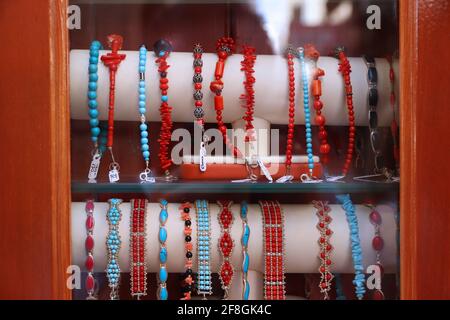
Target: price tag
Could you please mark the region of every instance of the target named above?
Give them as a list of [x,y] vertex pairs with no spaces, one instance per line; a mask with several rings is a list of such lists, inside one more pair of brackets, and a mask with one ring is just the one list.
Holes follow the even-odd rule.
[[263,174],[264,174],[268,181],[273,182],[273,179],[269,172],[267,168],[258,156],[257,161],[257,162]]
[[118,170],[114,168],[115,169],[110,170],[109,173],[109,179],[110,183],[114,183],[120,180],[119,176],[119,172]]
[[199,167],[201,172],[205,172],[207,168],[206,154],[207,154],[204,141],[200,145],[199,157],[200,157],[199,163]]
[[233,180],[230,182],[234,183],[240,183],[253,182],[252,179],[246,178],[247,179]]
[[96,183],[96,179],[97,177],[100,164],[101,155],[97,152],[93,155],[93,157],[90,166],[90,167],[88,175],[88,182],[91,183]]
[[294,177],[291,175],[287,175],[283,176],[276,180],[276,183],[285,183],[293,180]]

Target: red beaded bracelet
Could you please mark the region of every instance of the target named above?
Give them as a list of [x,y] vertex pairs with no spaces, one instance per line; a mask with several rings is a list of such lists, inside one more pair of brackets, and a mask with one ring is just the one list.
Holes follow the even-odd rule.
[[169,154],[169,145],[170,145],[172,129],[173,125],[171,116],[172,108],[168,102],[168,97],[169,81],[167,77],[167,71],[170,66],[167,62],[167,59],[172,49],[170,43],[164,40],[159,40],[154,45],[154,52],[157,57],[156,62],[158,65],[158,71],[160,75],[160,83],[159,87],[161,91],[161,103],[159,111],[160,111],[161,123],[160,136],[158,140],[160,145],[158,157],[160,161],[161,167],[165,174],[167,180],[169,181],[175,179],[170,174],[169,170],[172,164],[172,160]]
[[318,256],[320,261],[319,271],[321,275],[321,280],[319,284],[320,291],[323,295],[324,300],[329,300],[329,292],[331,289],[331,285],[333,278],[330,268],[332,263],[330,258],[331,252],[333,248],[330,242],[330,238],[332,234],[332,230],[328,227],[332,220],[329,214],[331,210],[327,202],[317,201],[313,201],[313,205],[317,210],[316,215],[318,216],[319,220],[317,227],[320,233],[320,237],[318,243],[320,248],[320,252]]
[[85,224],[86,228],[87,235],[85,243],[85,247],[87,255],[85,263],[85,266],[88,273],[87,277],[85,281],[86,290],[88,295],[86,299],[89,300],[96,300],[94,292],[95,288],[94,267],[94,259],[93,255],[94,243],[93,235],[94,227],[95,223],[93,214],[94,210],[94,204],[93,200],[87,200],[85,207],[85,211],[87,216]]
[[179,206],[181,218],[184,222],[185,249],[186,254],[185,259],[185,265],[186,271],[184,275],[182,290],[183,292],[183,296],[180,300],[191,300],[191,295],[193,288],[194,282],[192,276],[192,252],[193,248],[191,235],[192,233],[192,223],[190,213],[192,207],[189,202],[185,202]]
[[264,252],[264,300],[285,300],[284,246],[284,219],[281,207],[279,203],[275,201],[260,201],[259,203],[262,211]]
[[351,71],[350,63],[344,52],[346,50],[342,47],[338,47],[335,51],[335,55],[339,60],[339,72],[343,75],[345,86],[346,104],[347,104],[349,124],[349,136],[347,153],[344,166],[343,167],[342,174],[344,177],[347,175],[353,158],[356,128],[355,127],[355,121],[353,103],[353,95],[350,75]]
[[286,176],[290,175],[290,170],[292,163],[293,141],[294,136],[295,108],[295,84],[294,61],[294,57],[298,54],[296,50],[289,46],[286,52],[288,66],[289,88],[289,117],[287,137],[286,152]]
[[123,40],[122,36],[113,34],[107,37],[107,41],[110,48],[111,48],[111,52],[101,56],[101,59],[105,66],[109,68],[110,79],[109,96],[108,123],[108,127],[107,146],[109,150],[111,155],[112,161],[110,165],[110,182],[115,182],[119,180],[119,172],[120,168],[118,163],[115,160],[112,149],[113,145],[114,125],[114,118],[116,77],[116,73],[121,62],[126,58],[126,54],[119,54],[118,51],[122,49]]
[[323,106],[323,102],[321,101],[322,89],[322,84],[320,78],[325,75],[325,71],[317,67],[317,62],[320,56],[320,54],[312,44],[305,45],[305,56],[314,62],[314,68],[312,71],[313,78],[311,88],[312,95],[314,99],[313,105],[316,113],[315,124],[319,126],[319,137],[321,145],[320,146],[321,162],[326,166],[329,160],[328,155],[331,149],[330,145],[328,144],[327,137],[328,135],[325,126],[326,120],[322,112]]
[[234,245],[234,241],[231,237],[230,232],[231,225],[233,224],[233,215],[231,209],[232,201],[217,201],[220,208],[220,212],[218,216],[219,223],[221,227],[222,233],[219,239],[218,246],[220,252],[222,256],[222,262],[221,266],[219,270],[219,277],[221,281],[222,287],[224,291],[224,299],[228,299],[228,293],[232,280],[234,272],[234,269],[230,259]]
[[255,81],[254,72],[254,66],[256,59],[256,48],[249,46],[243,46],[242,55],[243,53],[244,58],[241,62],[241,71],[244,71],[245,75],[245,81],[243,82],[246,92],[239,97],[245,103],[246,111],[243,119],[246,123],[245,127],[246,133],[245,138],[245,142],[255,141],[255,135],[253,123],[253,118],[255,102],[255,96],[254,85]]
[[[374,237],[372,240],[372,247],[376,252],[376,264],[380,270],[380,276],[383,277],[383,266],[381,262],[381,252],[384,246],[384,241],[381,236],[380,227],[382,223],[382,218],[380,214],[376,209],[376,207],[372,204],[367,204],[366,206],[371,209],[371,213],[369,215],[369,219],[374,227]],[[381,283],[381,279],[380,277],[379,287],[373,292],[372,296],[373,300],[385,300],[384,294],[382,290]]]
[[221,94],[224,86],[222,79],[226,60],[230,55],[234,52],[235,44],[233,39],[228,37],[223,37],[218,39],[216,44],[216,48],[218,56],[218,61],[216,62],[215,75],[215,80],[211,82],[210,86],[210,90],[215,94],[214,101],[214,105],[216,112],[216,116],[217,124],[219,129],[222,134],[223,139],[226,145],[232,152],[235,157],[242,157],[242,154],[237,147],[234,146],[227,135],[227,129],[223,121],[222,115],[224,107],[224,100]]
[[131,296],[136,297],[138,300],[143,296],[147,295],[147,281],[146,252],[146,219],[147,199],[133,199],[129,202],[131,203],[130,226],[130,278],[131,276],[130,287]]

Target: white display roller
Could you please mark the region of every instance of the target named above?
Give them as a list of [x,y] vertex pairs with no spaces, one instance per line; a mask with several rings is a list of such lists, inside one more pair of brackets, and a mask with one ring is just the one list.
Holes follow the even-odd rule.
[[[285,216],[285,264],[287,273],[318,273],[319,263],[318,255],[319,251],[318,240],[320,235],[317,226],[318,221],[315,208],[311,205],[288,205],[282,205]],[[350,248],[349,229],[344,210],[338,205],[331,205],[331,216],[333,220],[330,226],[333,232],[331,243],[334,248],[331,255],[333,263],[331,272],[344,273],[354,273]],[[167,268],[169,272],[184,272],[185,253],[184,248],[184,223],[180,215],[179,204],[168,204],[169,217],[166,226],[168,237],[166,244],[168,251]],[[376,207],[382,216],[381,235],[385,242],[380,256],[386,273],[395,273],[397,260],[396,235],[396,226],[394,209],[386,205]],[[263,272],[264,263],[261,210],[258,204],[250,204],[248,208],[248,221],[251,231],[248,249],[250,256],[250,271]],[[72,262],[83,269],[86,256],[85,245],[86,234],[85,223],[86,218],[85,203],[75,201],[72,205]],[[108,208],[108,203],[95,203],[94,216],[95,220],[94,235],[95,245],[94,250],[95,272],[104,272],[107,262],[106,238],[108,230],[106,215]],[[148,272],[156,272],[159,268],[159,245],[158,236],[160,207],[158,203],[149,203],[147,210],[147,260]],[[363,263],[365,267],[375,263],[377,255],[372,247],[374,228],[369,219],[370,208],[356,204],[363,257]],[[122,241],[122,245],[119,256],[119,262],[122,272],[129,272],[129,231],[130,203],[124,203],[119,206],[123,214],[119,229]],[[211,264],[213,273],[218,271],[221,262],[218,246],[218,240],[221,230],[217,217],[220,208],[215,204],[210,204],[211,228]],[[242,250],[240,243],[242,229],[239,204],[233,204],[232,209],[235,218],[230,232],[235,243],[232,260],[237,272],[241,270]],[[193,269],[197,270],[196,259],[196,225],[195,210],[191,210],[193,231],[192,236],[194,263]]]
[[[258,55],[255,65],[255,116],[266,120],[273,124],[288,124],[288,88],[287,63],[285,57],[274,55]],[[168,72],[169,86],[168,95],[170,104],[173,108],[172,117],[175,122],[192,122],[194,105],[193,94],[193,53],[172,52],[167,60],[170,66]],[[115,120],[138,121],[138,75],[139,51],[122,51],[127,57],[120,65],[116,78]],[[321,57],[318,62],[318,67],[324,69],[326,74],[322,79],[322,100],[325,106],[323,112],[328,125],[348,125],[348,120],[342,75],[338,71],[338,60],[331,57]],[[72,119],[88,119],[87,95],[88,81],[89,50],[70,50],[70,98]],[[227,59],[223,78],[224,84],[223,94],[225,101],[223,116],[225,122],[230,123],[242,117],[245,112],[239,98],[244,91],[244,73],[240,70],[243,57],[239,54],[234,54]],[[352,69],[351,73],[356,125],[368,125],[367,96],[368,89],[367,80],[367,67],[362,58],[349,58]],[[376,59],[378,74],[378,91],[379,95],[378,110],[379,126],[389,126],[392,119],[392,110],[389,103],[390,92],[389,65],[386,59]],[[159,76],[153,52],[148,52],[146,79],[147,97],[147,120],[152,121],[160,121],[159,109],[160,103]],[[205,117],[206,122],[215,123],[215,113],[213,101],[214,94],[209,90],[209,84],[213,80],[217,54],[203,53],[203,86]],[[100,119],[105,120],[107,116],[109,89],[109,70],[99,61],[98,99]],[[297,124],[304,124],[303,98],[300,69],[298,59],[295,59],[297,112],[295,118]],[[108,52],[101,50],[100,55]]]

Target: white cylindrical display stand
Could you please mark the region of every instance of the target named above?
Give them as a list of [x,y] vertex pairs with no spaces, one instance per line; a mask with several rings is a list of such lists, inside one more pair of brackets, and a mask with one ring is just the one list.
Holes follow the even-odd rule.
[[[282,205],[285,217],[285,267],[287,273],[317,273],[319,265],[318,255],[319,251],[316,209],[311,205]],[[343,273],[353,273],[353,268],[348,226],[344,210],[338,205],[331,205],[331,216],[333,220],[330,226],[332,230],[331,243],[334,248],[331,256],[333,261],[332,272]],[[185,259],[184,244],[184,221],[180,218],[179,205],[174,203],[168,206],[169,217],[166,226],[169,235],[166,244],[168,251],[168,260],[167,267],[169,272],[183,272]],[[385,205],[376,207],[383,219],[380,231],[384,241],[384,247],[380,256],[386,273],[395,272],[397,260],[396,235],[396,225],[393,208]],[[249,204],[248,221],[251,231],[248,250],[250,255],[250,270],[264,272],[264,264],[262,222],[260,209],[257,204]],[[107,262],[106,238],[108,230],[106,215],[108,208],[108,203],[95,203],[94,217],[95,221],[94,235],[95,245],[94,252],[95,272],[104,272]],[[84,245],[86,237],[85,222],[86,218],[85,203],[76,202],[72,204],[72,263],[83,267],[86,256]],[[160,207],[158,203],[149,203],[147,210],[147,264],[149,272],[156,272],[159,268],[159,245],[158,236]],[[372,247],[374,228],[369,219],[370,210],[366,206],[356,205],[364,266],[375,264],[376,254]],[[123,272],[129,272],[129,248],[130,204],[124,203],[119,206],[123,214],[119,230],[122,241],[122,245],[119,256],[119,264]],[[218,241],[221,229],[217,217],[219,210],[218,204],[210,204],[211,226],[211,264],[213,273],[218,271],[221,261],[218,247]],[[235,203],[232,207],[235,219],[230,232],[235,243],[232,257],[232,262],[237,271],[241,270],[242,252],[240,242],[242,226],[239,214],[240,206]],[[191,210],[193,230],[192,238],[194,259],[194,270],[196,270],[196,225],[195,210]]]
[[[269,55],[258,55],[255,65],[255,116],[267,120],[273,124],[286,124],[288,120],[288,81],[286,60],[283,56]],[[172,118],[178,122],[192,122],[194,106],[192,77],[193,73],[193,53],[172,52],[168,59],[170,67],[168,71],[169,85],[169,103],[173,107]],[[116,77],[115,120],[138,121],[138,86],[139,76],[138,72],[139,56],[138,51],[123,51],[127,57],[120,65]],[[338,70],[338,60],[330,57],[321,57],[318,62],[318,66],[325,70],[322,87],[324,107],[323,112],[328,125],[348,125],[343,79]],[[71,50],[70,55],[70,95],[72,119],[88,119],[87,97],[89,54],[89,50]],[[224,121],[230,123],[243,116],[246,110],[241,107],[240,96],[244,91],[244,73],[240,71],[243,55],[235,54],[227,59],[223,80],[224,84],[223,96],[225,100]],[[352,68],[352,80],[356,125],[368,125],[367,95],[368,91],[367,78],[367,68],[362,58],[349,58]],[[379,126],[389,126],[392,119],[392,112],[389,102],[390,93],[389,64],[385,59],[376,59],[378,74],[378,90],[379,94],[378,111]],[[152,121],[160,121],[159,110],[160,101],[159,76],[153,53],[148,53],[146,80],[147,88],[147,120]],[[215,114],[213,101],[214,95],[209,89],[209,84],[214,78],[214,70],[218,55],[206,52],[203,56],[203,86],[205,117],[206,122],[215,122]],[[106,119],[109,93],[109,73],[107,68],[99,61],[98,99],[100,119]],[[297,58],[295,62],[296,82],[296,96],[297,110],[295,118],[297,124],[304,124],[303,99],[299,62]],[[100,53],[105,54],[107,50]]]

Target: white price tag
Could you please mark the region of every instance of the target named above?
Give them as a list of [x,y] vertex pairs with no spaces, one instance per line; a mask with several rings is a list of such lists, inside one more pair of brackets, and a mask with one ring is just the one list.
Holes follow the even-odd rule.
[[273,179],[269,172],[267,168],[258,156],[257,161],[257,162],[263,174],[264,174],[268,181],[273,182]]
[[204,141],[200,145],[199,157],[200,157],[199,163],[199,167],[201,172],[205,172],[207,168],[206,154],[207,154]]
[[291,175],[287,175],[283,176],[276,180],[276,183],[285,183],[293,180],[294,177]]
[[91,183],[96,183],[96,179],[97,177],[100,164],[101,155],[97,152],[93,155],[93,157],[90,166],[90,167],[88,175],[88,182]]
[[119,175],[119,171],[117,169],[113,169],[109,171],[109,179],[110,183],[114,183],[120,180]]

